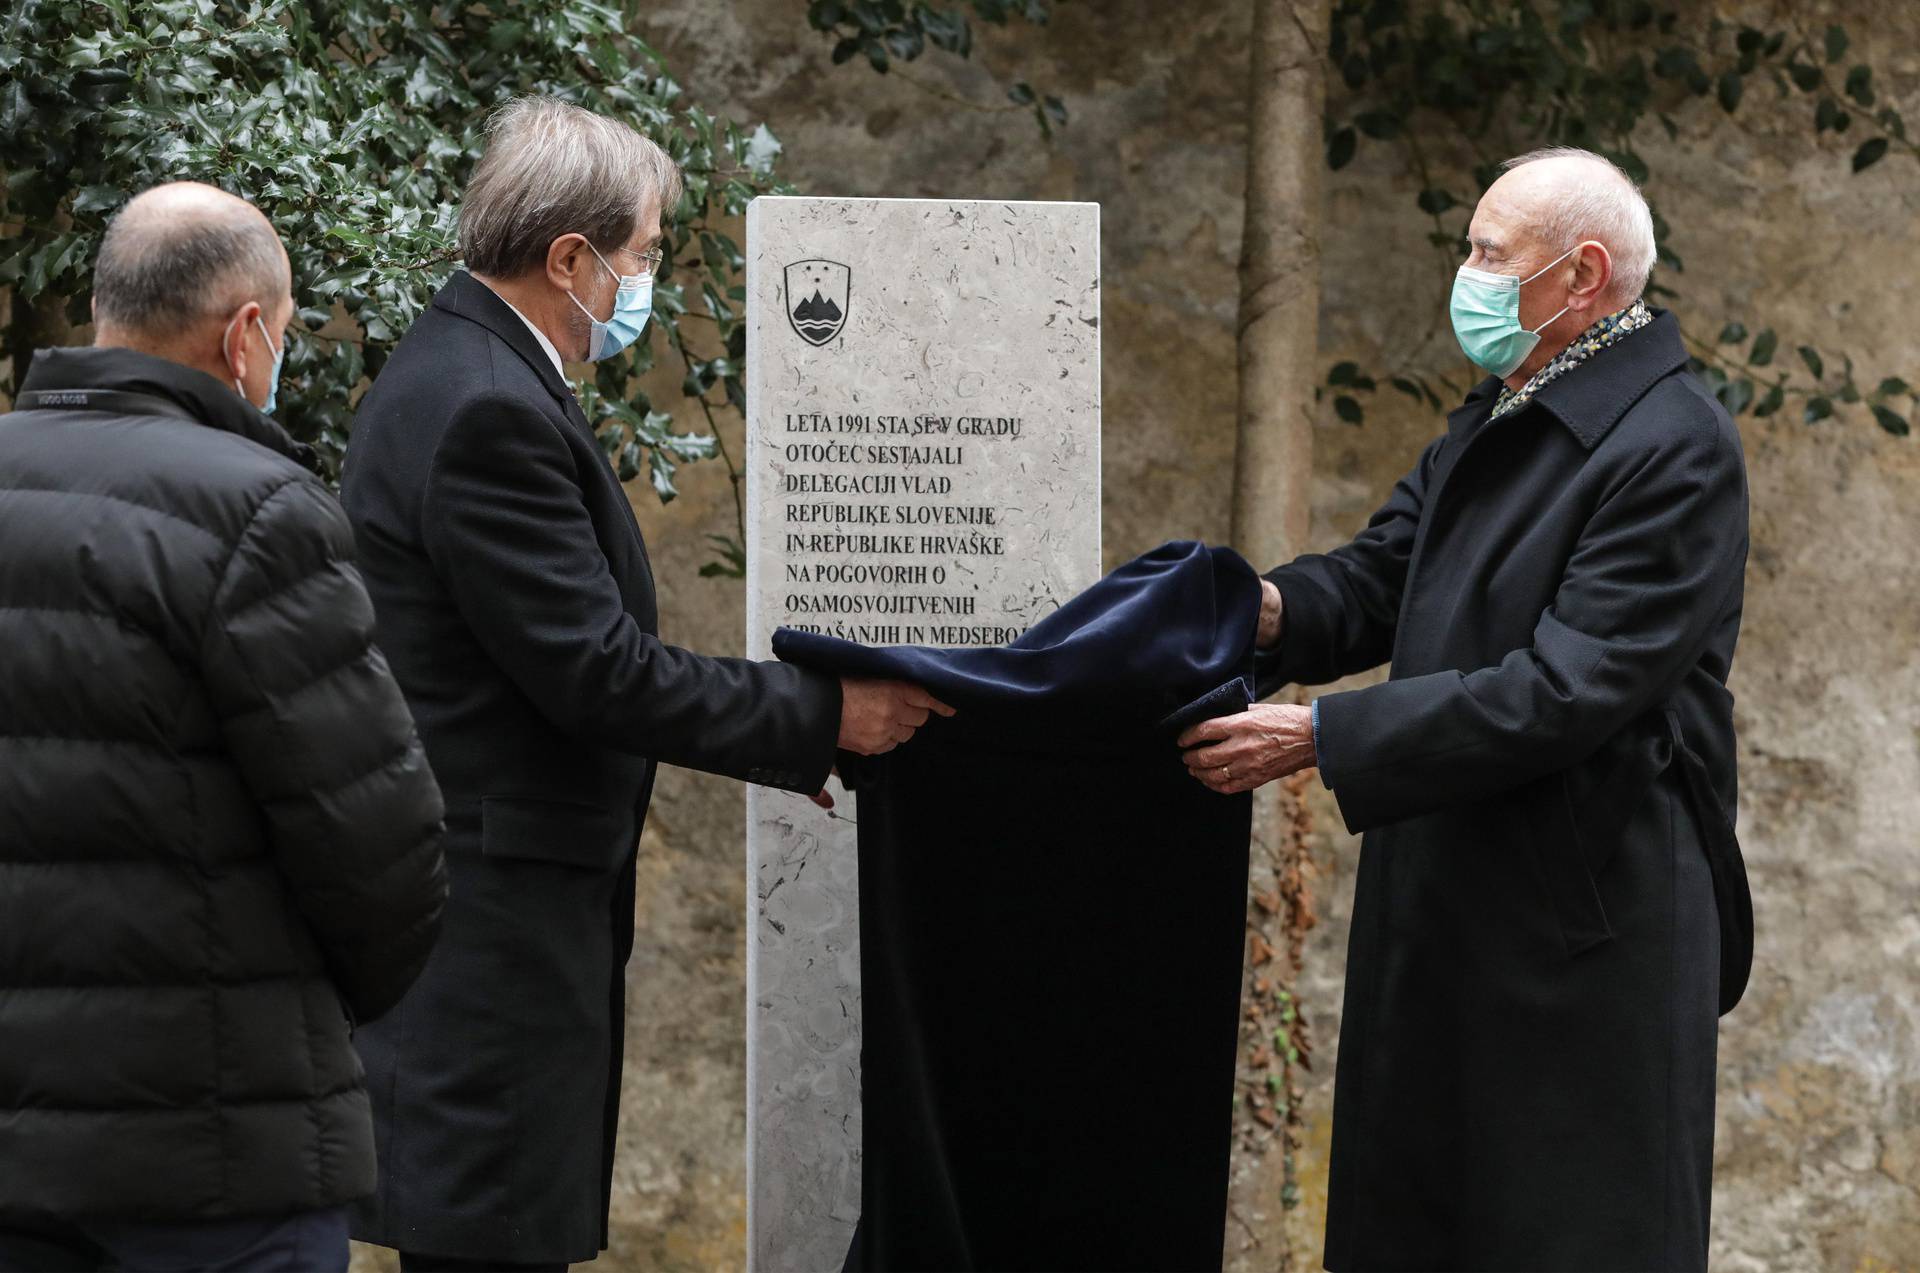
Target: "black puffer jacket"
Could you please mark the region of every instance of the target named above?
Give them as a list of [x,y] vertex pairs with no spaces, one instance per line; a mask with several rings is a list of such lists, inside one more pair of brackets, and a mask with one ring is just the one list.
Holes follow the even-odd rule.
[[56,349],[39,352],[12,415],[0,416],[0,1218],[48,1215],[200,1219],[320,1208],[369,1193],[375,1183],[371,1125],[348,1013],[367,1019],[391,1007],[419,971],[436,936],[447,885],[438,842],[442,803],[407,710],[370,635],[374,625],[345,516],[282,430],[210,376],[124,349]]

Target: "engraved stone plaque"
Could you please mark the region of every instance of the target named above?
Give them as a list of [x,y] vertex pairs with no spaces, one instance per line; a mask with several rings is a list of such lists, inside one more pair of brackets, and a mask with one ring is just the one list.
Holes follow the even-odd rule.
[[[1098,578],[1100,567],[1100,328],[1097,204],[766,197],[748,207],[747,651],[766,659],[775,627],[805,627],[873,645],[1003,645]],[[760,1273],[839,1269],[860,1210],[860,1011],[856,800],[837,787],[831,816],[800,796],[753,786],[748,792],[748,1252]]]

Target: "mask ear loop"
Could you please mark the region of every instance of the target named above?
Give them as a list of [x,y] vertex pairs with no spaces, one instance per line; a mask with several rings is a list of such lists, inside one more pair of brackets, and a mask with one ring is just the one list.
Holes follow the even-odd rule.
[[593,323],[611,322],[614,314],[618,312],[618,294],[623,278],[605,259],[583,234],[583,240],[599,262],[616,280],[616,298],[614,304],[614,311],[607,320],[599,320],[592,313],[574,294],[570,289],[568,292],[569,298]]
[[1520,281],[1520,286],[1524,286],[1548,271],[1579,249],[1582,244],[1577,244],[1553,260],[1549,262],[1534,274]]
[[[1581,244],[1577,244],[1521,282],[1519,286],[1523,286],[1539,277],[1579,250]],[[1570,303],[1538,328],[1531,329],[1529,334],[1538,334],[1571,309]]]
[[[223,332],[223,358],[226,362],[230,373],[233,369],[231,359],[227,351],[227,338],[232,332],[235,320],[230,320]],[[231,382],[236,393],[244,400],[248,400],[246,393],[239,378],[234,376]]]
[[1530,334],[1537,335],[1563,315],[1571,308],[1570,305],[1565,307],[1544,323],[1538,328],[1530,329]]

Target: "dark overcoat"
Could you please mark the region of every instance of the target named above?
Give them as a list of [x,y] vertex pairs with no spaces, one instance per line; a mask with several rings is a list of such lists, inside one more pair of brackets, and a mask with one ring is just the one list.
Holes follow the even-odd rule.
[[696,655],[660,641],[654,582],[629,500],[566,383],[520,317],[484,283],[458,272],[399,344],[359,408],[342,484],[377,614],[378,631],[445,792],[451,892],[443,935],[418,984],[386,1020],[358,1034],[373,1099],[380,1174],[378,1191],[355,1212],[356,1238],[431,1254],[510,1262],[585,1261],[604,1248],[623,1040],[624,964],[632,948],[634,850],[658,761],[799,791],[819,791],[833,759],[841,703],[837,678],[795,667]]
[[1481,383],[1353,542],[1273,571],[1286,613],[1279,649],[1262,667],[1266,682],[1320,683],[1392,660],[1388,682],[1319,699],[1319,765],[1351,831],[1366,833],[1358,865],[1335,1093],[1326,1261],[1329,1269],[1703,1269],[1707,1250],[1717,1017],[1739,997],[1751,959],[1751,910],[1734,834],[1735,745],[1728,675],[1739,623],[1747,542],[1747,487],[1738,430],[1688,365],[1675,317],[1656,310],[1656,319],[1492,420],[1498,380]]

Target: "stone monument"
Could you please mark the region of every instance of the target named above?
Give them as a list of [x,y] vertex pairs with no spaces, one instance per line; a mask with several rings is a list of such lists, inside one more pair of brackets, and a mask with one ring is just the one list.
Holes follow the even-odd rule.
[[[766,659],[775,627],[805,627],[873,645],[1003,645],[1100,576],[1100,340],[1098,205],[1066,203],[765,197],[748,207],[747,653]],[[748,1259],[759,1273],[839,1269],[860,1208],[860,1011],[856,800],[837,786],[831,816],[801,796],[755,787],[748,790]]]

